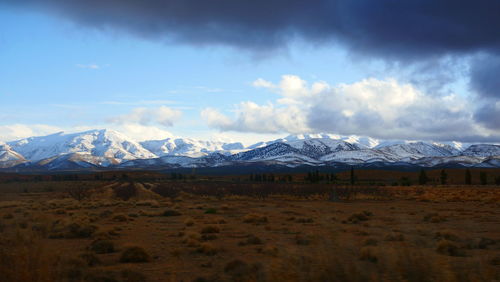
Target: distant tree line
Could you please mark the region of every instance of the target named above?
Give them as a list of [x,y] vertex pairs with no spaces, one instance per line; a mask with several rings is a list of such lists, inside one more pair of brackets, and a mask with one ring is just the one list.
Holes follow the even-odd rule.
[[[419,173],[418,182],[421,185],[426,185],[429,181],[430,179],[428,178],[424,169],[421,169]],[[448,175],[445,169],[441,169],[439,177],[439,184],[444,185],[448,184]],[[464,173],[464,183],[467,185],[472,185],[472,175],[470,169],[467,168]],[[480,184],[482,185],[486,185],[490,183],[488,180],[488,176],[487,172],[483,171],[480,171],[479,176]],[[495,185],[500,185],[500,176],[496,176],[493,181]]]
[[312,171],[308,172],[307,176],[305,177],[305,181],[313,183],[324,182],[334,182],[338,180],[338,179],[335,173],[320,173],[317,169],[316,171]]
[[189,179],[193,180],[197,178],[195,174],[185,174],[172,172],[170,175],[170,180],[179,180],[184,181]]
[[277,176],[271,173],[258,173],[256,174],[250,174],[248,180],[252,182],[283,182],[281,183],[288,182],[293,182],[293,176],[289,174],[285,175]]

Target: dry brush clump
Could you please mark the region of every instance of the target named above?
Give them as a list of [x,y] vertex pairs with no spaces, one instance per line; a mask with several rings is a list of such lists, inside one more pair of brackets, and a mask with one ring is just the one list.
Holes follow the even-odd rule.
[[115,250],[115,246],[113,242],[113,241],[102,239],[96,239],[98,240],[93,241],[89,247],[89,249],[93,252],[97,254],[102,254],[113,253]]
[[251,213],[246,215],[243,218],[243,222],[246,223],[260,224],[264,224],[268,222],[268,217],[257,213]]
[[426,222],[435,223],[439,223],[447,221],[447,219],[445,216],[441,215],[438,213],[428,213],[423,217],[423,221]]
[[209,208],[205,210],[204,213],[205,214],[217,214],[217,209],[215,208]]
[[302,246],[310,245],[312,241],[312,240],[311,236],[306,235],[302,234],[296,234],[294,240],[297,245],[304,245]]
[[373,213],[369,211],[361,211],[363,212],[353,214],[346,219],[343,223],[351,223],[355,224],[360,222],[369,220],[373,215]]
[[374,263],[375,263],[378,261],[378,257],[373,247],[364,247],[360,249],[359,259],[361,260],[368,261]]
[[383,238],[387,241],[394,241],[401,242],[405,240],[405,238],[403,234],[399,233],[388,233],[390,234],[385,234],[387,235]]
[[120,262],[125,263],[143,263],[151,261],[151,258],[149,254],[142,247],[138,246],[127,246],[129,247],[125,247],[120,256]]
[[188,227],[193,226],[195,223],[194,219],[190,218],[187,218],[184,222],[184,224]]
[[489,259],[489,263],[492,265],[496,266],[500,266],[500,255],[495,255]]
[[246,262],[239,259],[234,260],[230,261],[225,265],[224,270],[225,274],[231,277],[231,281],[266,281],[265,277],[265,273],[264,273],[262,264],[258,263],[253,263],[251,264]]
[[96,282],[143,282],[148,280],[146,276],[140,272],[130,269],[121,269],[123,270],[112,269],[94,268],[88,265],[83,259],[74,258],[62,262],[58,271],[58,277],[55,281],[73,281]]
[[314,222],[313,218],[300,217],[302,218],[297,218],[296,217],[295,222],[300,223],[312,223]]
[[167,209],[169,210],[165,210],[162,214],[162,216],[168,216],[166,217],[175,216],[179,216],[183,215],[178,211],[173,209]]
[[103,264],[102,263],[98,256],[97,256],[93,253],[89,252],[85,252],[79,255],[80,260],[81,259],[90,267],[91,267]]
[[66,192],[68,196],[78,201],[82,201],[82,200],[90,198],[94,192],[94,189],[87,187],[84,185],[74,185],[67,188],[66,187]]
[[127,222],[131,220],[128,215],[122,214],[117,214],[113,216],[112,220],[115,222]]
[[220,228],[217,226],[213,225],[210,225],[203,227],[200,232],[201,233],[203,234],[218,233],[220,232]]
[[65,220],[57,220],[53,222],[50,228],[49,233],[49,238],[55,239],[62,238],[72,239],[73,238],[90,238],[98,229],[97,225],[91,224],[88,220],[82,219],[69,219]]
[[461,240],[459,236],[453,231],[449,230],[442,230],[436,232],[434,238],[438,240],[443,239],[455,242],[457,242]]
[[200,244],[197,249],[197,252],[210,256],[212,256],[218,253],[219,249],[212,244],[210,243],[205,242]]
[[430,254],[426,251],[408,246],[399,246],[395,248],[387,248],[368,246],[360,248],[358,254],[358,261],[349,259],[352,255],[349,249],[335,244],[322,245],[324,251],[322,252],[318,249],[312,249],[310,254],[281,256],[268,266],[267,276],[272,281],[391,281],[496,281],[499,277],[499,273],[490,268],[485,267],[485,263],[493,266],[493,256],[483,260],[468,260],[466,265],[456,264],[450,260],[443,260],[437,255]]
[[378,240],[374,238],[367,238],[363,240],[362,245],[365,246],[377,246],[378,244]]
[[496,240],[489,238],[482,237],[478,238],[470,239],[467,244],[468,247],[474,249],[488,249],[489,247],[490,246],[495,245],[500,242],[500,240]]
[[237,244],[241,246],[252,245],[260,245],[264,243],[263,240],[258,237],[254,235],[250,234],[251,235],[248,235],[246,239],[242,241],[241,241]]
[[211,233],[209,234],[202,234],[201,236],[201,240],[204,241],[208,241],[215,240],[219,237],[215,234]]
[[436,251],[440,254],[451,256],[465,256],[465,254],[464,250],[459,247],[458,244],[455,243],[445,239],[443,239],[438,242],[436,247]]
[[57,267],[60,259],[52,253],[43,243],[42,238],[39,234],[30,230],[16,232],[14,236],[3,236],[0,245],[0,276],[2,281],[55,281],[57,278]]
[[156,200],[151,200],[151,199],[149,200],[143,200],[137,201],[135,205],[139,207],[144,207],[159,208],[161,206],[160,202]]
[[21,201],[1,201],[0,204],[0,209],[8,208],[12,208],[22,206],[26,205],[25,204],[25,203]]

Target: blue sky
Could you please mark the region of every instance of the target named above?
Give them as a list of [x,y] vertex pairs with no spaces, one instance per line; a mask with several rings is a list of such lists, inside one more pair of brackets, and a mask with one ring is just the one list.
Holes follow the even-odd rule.
[[[262,54],[232,46],[193,44],[146,38],[117,29],[88,27],[54,14],[0,4],[0,98],[2,109],[0,116],[0,141],[4,141],[63,130],[74,131],[103,127],[120,130],[136,139],[157,139],[175,136],[190,137],[200,139],[229,139],[250,142],[291,134],[321,132],[364,135],[377,135],[384,127],[376,128],[367,121],[373,118],[361,114],[371,112],[386,128],[396,120],[399,127],[389,134],[379,134],[378,138],[425,139],[454,139],[458,136],[447,132],[448,136],[435,133],[439,128],[425,129],[426,133],[411,135],[425,120],[405,127],[401,124],[411,118],[393,110],[394,107],[407,107],[416,116],[425,108],[437,109],[436,104],[443,99],[453,100],[449,110],[451,115],[469,106],[474,97],[468,87],[466,77],[459,76],[446,84],[439,94],[431,93],[417,82],[413,83],[414,65],[403,68],[379,59],[352,52],[341,43],[313,44],[300,38],[291,41],[284,47]],[[471,129],[481,126],[471,120],[471,112],[457,114]],[[495,130],[480,128],[473,135],[490,137],[495,134]],[[305,83],[298,90],[288,87],[297,81]],[[456,117],[442,117],[444,126]],[[313,83],[327,85],[315,92]],[[388,103],[399,99],[411,99],[398,103]],[[287,79],[283,75],[293,75],[293,79]],[[253,119],[268,110],[260,119]],[[344,120],[357,116],[361,117],[355,120]],[[265,82],[259,86],[257,79]],[[426,111],[423,115],[435,115]],[[458,128],[464,125],[452,123]],[[313,116],[321,111],[321,116]]]

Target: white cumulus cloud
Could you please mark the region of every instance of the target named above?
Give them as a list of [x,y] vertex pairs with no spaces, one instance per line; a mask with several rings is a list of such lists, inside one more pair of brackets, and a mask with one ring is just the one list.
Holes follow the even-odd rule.
[[316,133],[323,132],[347,135],[355,134],[387,139],[432,139],[436,140],[453,139],[485,139],[498,137],[500,133],[490,131],[474,121],[472,103],[459,95],[453,94],[446,96],[433,96],[422,92],[411,84],[399,82],[393,78],[383,79],[368,78],[351,84],[331,85],[323,81],[315,82],[311,84],[295,75],[284,75],[278,84],[259,78],[252,85],[258,88],[265,88],[277,94],[277,99],[272,103],[260,105],[250,101],[242,102],[237,105],[233,116],[228,116],[215,109],[205,109],[201,114],[210,127],[225,131],[268,133]]
[[79,68],[92,69],[99,69],[102,67],[94,63],[91,64],[78,64],[75,66]]
[[286,107],[277,107],[273,104],[259,105],[253,102],[248,101],[237,104],[236,118],[233,120],[216,110],[211,108],[204,109],[201,113],[202,118],[207,122],[209,126],[225,131],[234,131],[264,133],[272,133],[287,132],[298,133],[310,131],[306,124],[306,120],[300,108],[293,105]]
[[42,124],[10,124],[8,125],[0,125],[0,141],[6,142],[7,141],[11,141],[25,138],[35,136],[41,136],[58,132],[63,131],[60,127],[53,126]]

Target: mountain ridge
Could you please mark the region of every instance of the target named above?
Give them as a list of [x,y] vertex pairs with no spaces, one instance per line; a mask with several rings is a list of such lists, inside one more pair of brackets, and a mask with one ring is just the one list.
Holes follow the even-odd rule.
[[346,136],[331,134],[308,134],[290,135],[279,139],[260,142],[246,147],[240,142],[205,141],[188,138],[168,138],[161,140],[149,140],[138,142],[117,131],[106,129],[98,129],[74,133],[60,132],[44,136],[31,137],[0,144],[0,169],[46,170],[117,168],[122,169],[132,168],[171,167],[204,167],[259,163],[268,164],[277,164],[292,167],[303,165],[322,166],[338,163],[357,165],[374,163],[392,165],[398,163],[430,167],[438,165],[455,164],[466,166],[500,167],[500,144],[465,144],[458,142],[438,142],[395,140],[378,140],[370,137]]

